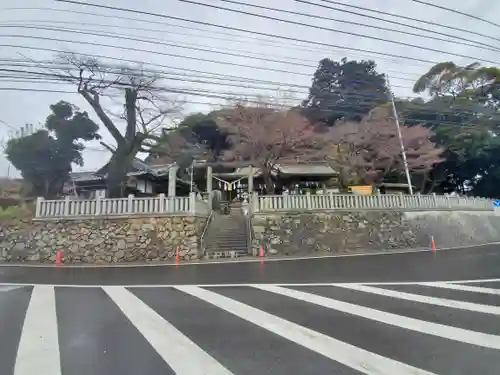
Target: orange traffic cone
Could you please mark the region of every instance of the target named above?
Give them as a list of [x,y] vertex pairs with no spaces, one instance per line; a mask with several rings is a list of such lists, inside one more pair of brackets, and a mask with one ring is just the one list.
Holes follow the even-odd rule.
[[179,246],[177,246],[176,250],[175,263],[178,264],[179,264]]
[[436,246],[434,239],[433,235],[432,237],[431,235],[431,248],[432,252],[434,252],[435,253],[437,249]]
[[56,254],[56,263],[57,265],[61,265],[62,263],[63,254],[62,250],[58,250]]

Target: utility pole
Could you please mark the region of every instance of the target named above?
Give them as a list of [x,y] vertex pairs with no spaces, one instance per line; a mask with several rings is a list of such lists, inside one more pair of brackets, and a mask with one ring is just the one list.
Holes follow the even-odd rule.
[[388,76],[386,74],[387,85],[389,90],[389,94],[391,102],[393,114],[396,124],[399,141],[401,149],[402,156],[406,178],[409,189],[409,193],[413,196],[413,188],[409,171],[407,159],[402,135],[400,126],[399,119],[395,104],[394,97],[392,94]]

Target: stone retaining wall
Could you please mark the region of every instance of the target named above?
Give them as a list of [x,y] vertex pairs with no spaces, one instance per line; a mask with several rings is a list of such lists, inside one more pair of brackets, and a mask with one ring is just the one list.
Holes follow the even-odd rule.
[[438,247],[449,247],[487,243],[500,241],[500,218],[486,212],[459,212],[455,211],[419,212],[375,211],[360,211],[358,212],[328,212],[307,214],[255,215],[252,219],[254,253],[262,245],[268,254],[291,255],[319,255],[400,249],[417,248],[429,248],[431,236],[435,238]]
[[175,248],[179,245],[181,260],[194,260],[200,257],[199,248],[199,240],[207,218],[188,216],[172,216],[170,217],[86,220],[28,222],[13,224],[0,224],[0,261],[7,262],[17,262],[21,261],[34,262],[53,262],[59,249],[63,250],[65,263],[115,263],[141,261],[163,261],[173,259],[175,255]]

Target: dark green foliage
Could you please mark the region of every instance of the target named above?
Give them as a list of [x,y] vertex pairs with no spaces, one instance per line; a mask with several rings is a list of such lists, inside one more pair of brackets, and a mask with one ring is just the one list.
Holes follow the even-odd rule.
[[20,171],[25,181],[31,185],[31,194],[48,198],[54,197],[60,194],[64,184],[68,179],[72,169],[71,164],[83,165],[82,152],[84,148],[82,141],[89,141],[101,138],[97,133],[99,127],[88,116],[87,112],[81,112],[69,103],[61,101],[56,104],[50,106],[52,113],[47,117],[44,129],[23,137],[10,140],[5,151],[8,159],[16,169]]
[[195,113],[188,116],[179,124],[179,129],[183,137],[190,143],[197,143],[202,144],[211,151],[212,155],[220,155],[225,150],[229,148],[227,137],[227,134],[219,131],[219,128],[215,120],[218,112],[217,110],[208,114],[199,113]]
[[303,113],[312,123],[321,123],[329,125],[340,119],[358,121],[372,109],[387,101],[388,90],[385,77],[376,71],[376,65],[374,61],[349,61],[345,58],[339,62],[328,59],[321,60],[313,78],[312,85],[309,91],[309,98],[302,103]]

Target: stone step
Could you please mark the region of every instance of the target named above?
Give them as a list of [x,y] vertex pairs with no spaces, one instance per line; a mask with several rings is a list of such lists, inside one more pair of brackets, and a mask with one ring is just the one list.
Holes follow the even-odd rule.
[[205,257],[205,259],[212,259],[231,258],[236,258],[244,256],[248,256],[248,253],[245,251],[236,251],[232,250],[234,251],[216,251],[206,252]]
[[205,248],[206,249],[244,249],[248,248],[247,244],[245,243],[232,243],[234,244],[226,243],[212,243]]
[[246,234],[238,233],[233,233],[231,234],[214,234],[208,235],[205,239],[206,241],[223,240],[237,240],[241,241],[242,240],[246,242],[247,238]]
[[246,230],[238,229],[227,229],[223,228],[225,229],[217,229],[219,230],[214,229],[211,233],[218,234],[225,234],[229,235],[239,233],[246,233]]
[[206,244],[209,245],[215,244],[216,245],[222,245],[226,244],[231,245],[246,244],[247,242],[246,238],[231,239],[219,238],[215,238],[210,241],[207,241]]

